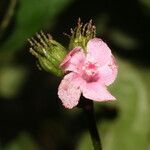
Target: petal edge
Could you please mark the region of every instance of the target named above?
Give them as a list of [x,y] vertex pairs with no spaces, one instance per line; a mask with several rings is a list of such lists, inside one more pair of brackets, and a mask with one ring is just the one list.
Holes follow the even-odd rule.
[[86,88],[82,89],[83,95],[85,98],[90,99],[92,100],[101,102],[102,101],[111,101],[116,100],[116,98],[110,94],[107,90],[105,86],[99,85],[99,83],[91,83],[87,84]]
[[112,56],[110,48],[107,45],[107,44],[100,39],[99,38],[95,38],[93,39],[92,39],[88,42],[87,47],[87,60],[93,60],[100,64],[100,66],[106,65],[111,59],[111,54]]
[[74,73],[70,73],[64,77],[59,86],[58,91],[58,95],[62,102],[64,106],[65,107],[70,109],[74,107],[78,104],[80,97],[81,93],[81,89],[80,91],[79,85],[76,84],[76,77]]

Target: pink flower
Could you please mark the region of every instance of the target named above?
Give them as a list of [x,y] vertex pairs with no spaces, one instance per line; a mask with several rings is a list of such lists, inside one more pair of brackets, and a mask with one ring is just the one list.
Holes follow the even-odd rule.
[[78,104],[81,94],[82,93],[85,98],[100,102],[101,101],[115,100],[115,96],[114,98],[107,90],[107,86],[114,82],[115,79],[117,75],[117,66],[114,58],[108,46],[102,40],[98,38],[95,38],[90,40],[87,44],[87,48],[86,53],[81,47],[77,47],[72,50],[65,58],[63,62],[62,62],[60,66],[65,72],[69,72],[63,79],[60,84],[59,87],[58,91],[58,95],[62,102],[65,107],[70,109],[74,107]]

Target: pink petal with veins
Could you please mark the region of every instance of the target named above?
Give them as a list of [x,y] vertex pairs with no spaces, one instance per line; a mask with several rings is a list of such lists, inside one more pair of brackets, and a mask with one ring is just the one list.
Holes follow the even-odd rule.
[[84,87],[82,87],[83,96],[88,99],[89,99],[96,101],[100,101],[98,102],[102,101],[106,101],[115,100],[115,97],[114,97],[109,93],[104,85],[99,84],[99,82],[94,82],[86,84],[86,86]]
[[70,54],[68,54],[60,65],[61,68],[65,71],[70,71],[77,72],[83,64],[83,63],[85,59],[85,55],[83,51],[80,47],[77,47],[75,48],[68,53]]
[[65,107],[70,109],[77,105],[78,104],[81,93],[80,87],[80,83],[79,81],[81,80],[78,80],[77,75],[73,73],[70,73],[64,77],[59,86],[58,91],[58,95],[62,102]]
[[89,60],[93,61],[93,60],[97,62],[102,66],[107,64],[111,59],[111,54],[112,56],[110,48],[107,45],[107,44],[100,39],[99,38],[95,38],[93,39],[92,39],[88,42],[87,47],[87,55],[86,59]]
[[116,58],[112,57],[111,62],[107,65],[100,67],[99,70],[100,78],[101,82],[108,86],[108,85],[112,84],[115,80],[117,76],[118,70],[118,66],[116,64],[115,59]]

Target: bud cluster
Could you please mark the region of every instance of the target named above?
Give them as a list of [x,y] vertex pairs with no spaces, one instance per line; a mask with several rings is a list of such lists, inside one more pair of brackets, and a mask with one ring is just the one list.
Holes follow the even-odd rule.
[[27,40],[30,42],[31,46],[30,51],[39,61],[40,66],[46,71],[50,72],[58,76],[62,76],[63,73],[59,67],[60,64],[66,55],[66,49],[59,43],[52,39],[52,37],[48,34],[46,35],[42,32],[39,33],[41,34],[37,34],[37,39],[32,38]]
[[[36,38],[34,38],[28,39],[29,42],[31,46],[30,51],[38,60],[41,68],[42,68],[46,71],[50,72],[58,76],[62,76],[63,74],[62,70],[60,69],[60,65],[61,63],[64,59],[67,53],[67,50],[61,44],[56,41],[52,39],[51,35],[47,34],[44,34],[42,31],[38,34],[36,34]],[[86,54],[86,49],[88,41],[96,36],[96,27],[92,24],[92,20],[91,20],[87,23],[83,25],[83,24],[79,18],[77,25],[78,26],[73,29],[71,29],[71,35],[69,35],[70,41],[69,45],[69,49],[71,50],[74,48],[79,46],[82,47]]]
[[92,24],[92,20],[91,19],[88,23],[84,24],[81,22],[80,17],[78,20],[77,27],[76,27],[73,29],[71,29],[71,33],[70,40],[69,49],[73,49],[75,47],[79,46],[83,48],[85,51],[86,49],[87,44],[90,39],[95,38],[96,34],[96,27]]

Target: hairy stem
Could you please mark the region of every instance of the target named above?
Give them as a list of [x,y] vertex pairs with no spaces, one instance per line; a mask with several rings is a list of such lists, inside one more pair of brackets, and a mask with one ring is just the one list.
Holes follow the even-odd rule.
[[85,100],[88,101],[87,103],[83,108],[86,114],[88,122],[88,126],[91,138],[93,144],[94,150],[102,150],[102,146],[99,133],[98,132],[97,125],[96,127],[96,122],[95,118],[94,113],[93,101],[91,101]]

